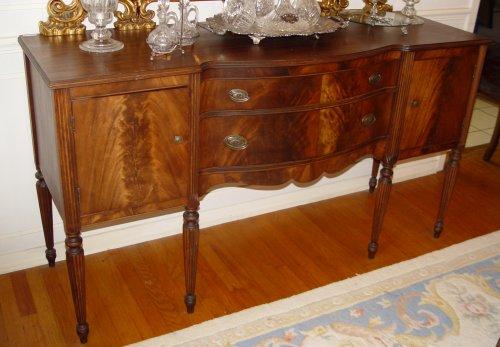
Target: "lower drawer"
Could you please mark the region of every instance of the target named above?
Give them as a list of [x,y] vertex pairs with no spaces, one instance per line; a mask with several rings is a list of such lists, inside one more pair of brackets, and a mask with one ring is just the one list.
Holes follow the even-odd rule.
[[260,115],[222,116],[214,116],[202,118],[200,126],[200,169],[214,171],[218,168],[239,167],[288,163],[323,157],[368,143],[387,136],[392,107],[393,93],[385,93],[355,103],[334,107],[298,112]]

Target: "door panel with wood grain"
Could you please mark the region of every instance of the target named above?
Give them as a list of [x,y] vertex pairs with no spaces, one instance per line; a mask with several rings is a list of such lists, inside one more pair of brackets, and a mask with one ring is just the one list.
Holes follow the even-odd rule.
[[80,193],[80,208],[83,225],[180,206],[186,202],[189,155],[189,90],[185,87],[171,89],[134,93],[77,100],[73,101],[73,111],[75,122],[75,141],[78,181]]

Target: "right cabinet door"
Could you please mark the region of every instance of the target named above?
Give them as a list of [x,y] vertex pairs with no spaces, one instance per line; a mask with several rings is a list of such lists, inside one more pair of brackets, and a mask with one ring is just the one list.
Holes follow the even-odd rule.
[[412,74],[412,78],[407,106],[406,108],[401,145],[400,159],[416,156],[427,153],[435,152],[452,148],[458,143],[466,114],[467,104],[472,85],[474,71],[478,56],[478,46],[416,52]]

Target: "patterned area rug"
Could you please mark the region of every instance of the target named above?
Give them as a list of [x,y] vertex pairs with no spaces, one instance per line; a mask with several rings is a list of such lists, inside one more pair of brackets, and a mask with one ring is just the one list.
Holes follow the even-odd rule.
[[500,336],[500,230],[493,233],[408,261],[397,264],[269,304],[260,306],[203,323],[180,331],[144,341],[134,345],[138,347],[165,346],[226,346],[247,347],[252,346],[269,347],[392,346],[457,346],[491,347],[496,345]]

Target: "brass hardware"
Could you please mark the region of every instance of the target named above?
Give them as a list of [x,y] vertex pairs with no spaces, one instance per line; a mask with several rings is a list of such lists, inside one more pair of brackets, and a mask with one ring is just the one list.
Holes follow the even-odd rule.
[[156,25],[153,19],[155,15],[155,12],[151,10],[147,10],[147,6],[156,0],[119,0],[123,5],[125,9],[124,11],[115,11],[115,15],[117,19],[114,25],[117,30],[124,31],[136,30],[153,29]]
[[361,121],[363,126],[368,127],[372,126],[376,121],[377,119],[374,113],[369,113],[363,117]]
[[416,100],[416,99],[412,101],[411,105],[413,108],[417,108],[420,107],[421,103],[420,100]]
[[322,16],[327,17],[338,16],[339,13],[343,10],[347,8],[349,4],[349,0],[322,0],[320,4]]
[[229,96],[231,100],[235,102],[242,103],[249,101],[250,99],[248,92],[242,89],[231,89],[229,92]]
[[232,150],[237,150],[237,151],[246,149],[248,146],[248,141],[243,136],[239,135],[230,135],[225,137],[224,141],[223,141],[225,146]]
[[183,140],[183,136],[179,135],[175,135],[174,138],[174,143],[178,144],[183,142],[184,138]]
[[371,75],[368,80],[370,85],[376,85],[380,83],[382,79],[382,75],[380,73],[376,73],[372,75]]
[[[381,16],[385,16],[386,12],[392,12],[393,10],[393,6],[389,4],[387,4],[387,0],[378,0],[377,5],[377,13]],[[373,6],[373,0],[363,0],[365,4],[365,8],[364,6],[363,11],[365,14],[370,14]]]
[[84,34],[86,29],[82,22],[86,18],[87,14],[83,8],[79,0],[74,0],[68,5],[62,0],[49,0],[47,6],[48,18],[46,22],[40,21],[39,24],[39,31],[41,35],[48,36],[75,35],[80,35]]

